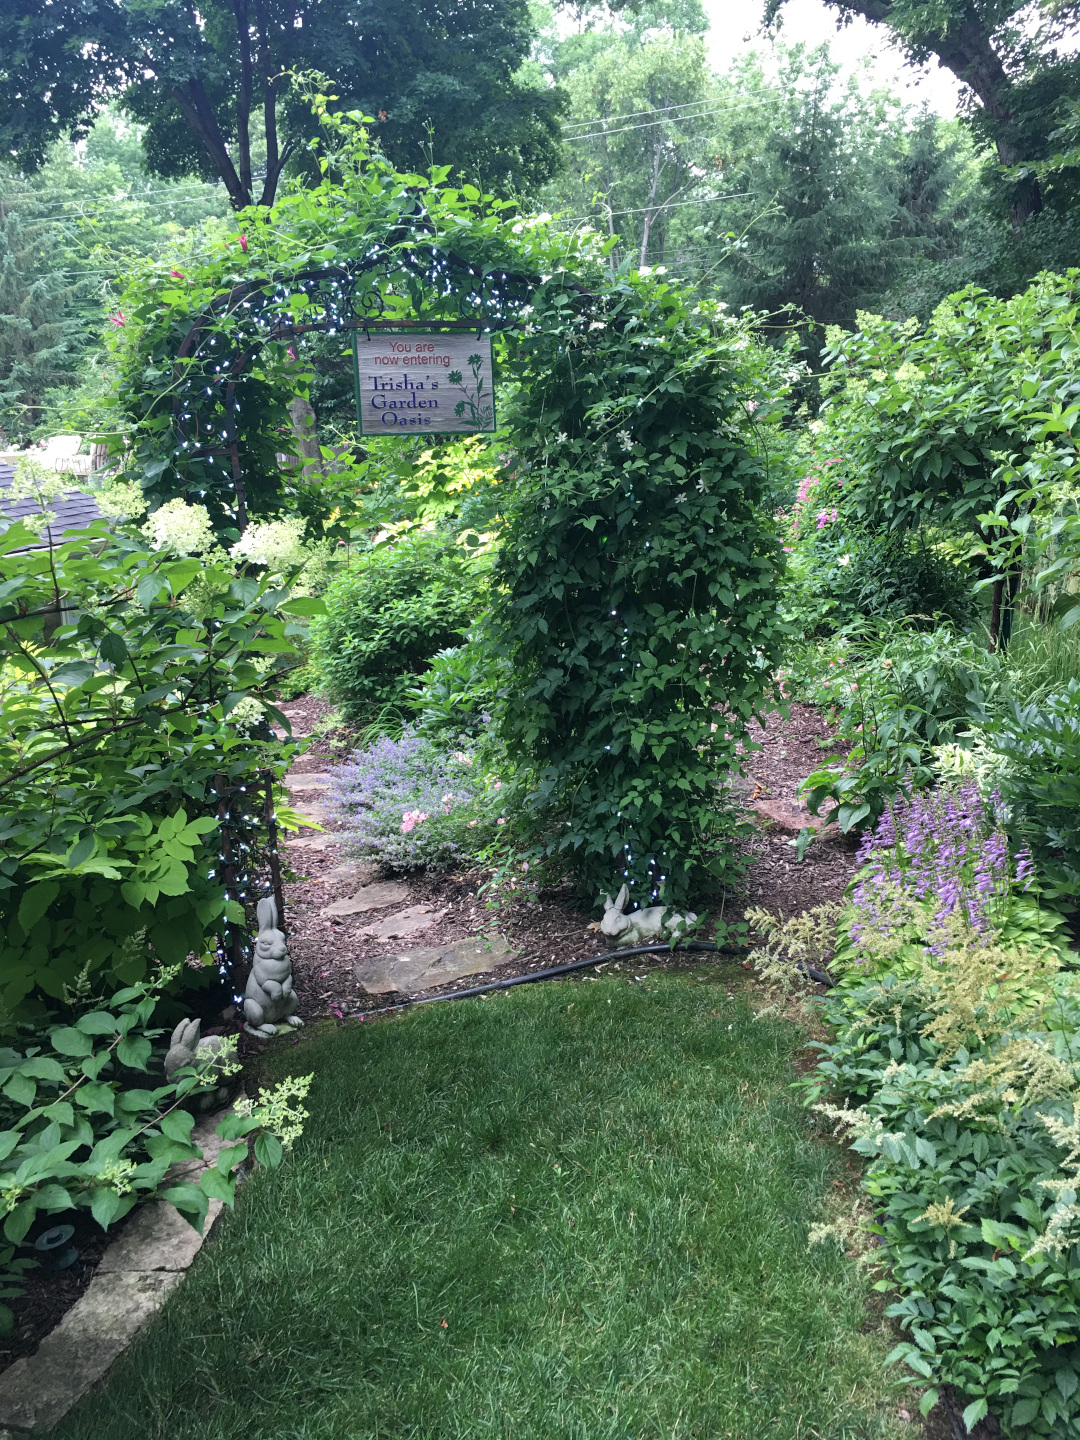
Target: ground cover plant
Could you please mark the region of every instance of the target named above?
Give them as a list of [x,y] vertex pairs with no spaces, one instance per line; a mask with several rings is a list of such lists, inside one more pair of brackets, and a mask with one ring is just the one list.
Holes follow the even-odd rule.
[[383,736],[332,769],[333,783],[326,799],[341,822],[344,841],[350,851],[394,871],[467,865],[493,840],[497,827],[506,824],[503,782],[497,773],[486,770],[484,750],[473,747],[445,752],[426,737],[408,728],[399,737]]
[[867,1310],[867,1290],[844,1256],[806,1243],[808,1225],[842,1171],[836,1151],[815,1141],[787,1086],[800,1033],[784,1021],[760,1021],[720,969],[635,982],[627,975],[518,989],[500,998],[424,1007],[399,1020],[324,1031],[273,1057],[273,1074],[314,1071],[309,1120],[286,1168],[248,1181],[220,1241],[201,1254],[182,1291],[89,1403],[59,1427],[59,1440],[109,1433],[110,1440],[222,1440],[251,1435],[252,1392],[257,1389],[260,1429],[302,1440],[351,1440],[386,1435],[505,1436],[586,1435],[592,1440],[669,1435],[884,1440],[897,1434],[881,1363],[888,1342]]

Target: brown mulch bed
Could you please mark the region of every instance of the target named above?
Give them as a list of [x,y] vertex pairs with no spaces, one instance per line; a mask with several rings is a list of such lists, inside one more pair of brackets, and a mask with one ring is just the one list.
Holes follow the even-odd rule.
[[[5,1301],[15,1316],[14,1333],[0,1338],[0,1373],[16,1360],[33,1353],[41,1342],[86,1289],[107,1246],[120,1230],[119,1226],[110,1234],[100,1228],[86,1211],[71,1210],[41,1217],[26,1237],[29,1244],[54,1226],[71,1224],[76,1231],[68,1243],[79,1251],[79,1258],[66,1270],[54,1270],[46,1263],[26,1272],[20,1282],[24,1295]],[[25,1249],[15,1253],[27,1256],[34,1254],[32,1250]]]
[[[310,1017],[369,1013],[397,997],[370,998],[356,985],[355,963],[401,949],[446,943],[496,929],[508,935],[514,955],[487,975],[467,978],[445,989],[452,991],[608,951],[606,939],[587,927],[596,919],[568,891],[543,893],[537,902],[516,904],[512,916],[491,912],[477,890],[483,879],[475,874],[424,874],[401,877],[409,892],[408,905],[425,903],[448,912],[438,923],[404,940],[373,939],[360,932],[391,911],[345,917],[327,916],[327,906],[354,893],[361,880],[378,878],[376,869],[343,877],[333,874],[347,858],[333,840],[333,824],[329,825],[326,849],[306,831],[287,845],[288,862],[296,878],[286,885],[287,928],[301,1013]],[[853,846],[843,839],[817,837],[801,863],[792,842],[799,825],[784,829],[761,815],[749,847],[754,859],[738,896],[731,898],[724,919],[738,921],[746,904],[756,904],[788,915],[841,897],[856,864]],[[773,714],[752,738],[763,747],[750,756],[744,789],[749,806],[762,799],[781,800],[794,813],[799,783],[822,761],[829,726],[818,710],[793,704],[789,720]],[[330,708],[311,696],[281,706],[298,738],[309,734]],[[325,771],[343,753],[319,739],[289,772],[296,776]],[[639,970],[673,961],[639,956],[633,963]],[[702,956],[674,963],[702,964]]]

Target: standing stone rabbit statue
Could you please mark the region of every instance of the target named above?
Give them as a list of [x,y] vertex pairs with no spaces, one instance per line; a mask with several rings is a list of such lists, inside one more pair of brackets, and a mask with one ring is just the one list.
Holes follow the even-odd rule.
[[189,1067],[206,1071],[207,1082],[218,1081],[216,1088],[193,1095],[196,1107],[203,1110],[215,1108],[228,1098],[229,1086],[224,1082],[239,1069],[222,1036],[201,1037],[201,1022],[197,1019],[181,1020],[174,1029],[164,1063],[165,1077],[171,1081],[180,1069]]
[[285,936],[277,927],[277,913],[275,901],[271,897],[258,902],[257,912],[259,929],[255,942],[252,966],[246,986],[244,1003],[245,1031],[266,1038],[274,1036],[282,1024],[297,1028],[304,1023],[296,1012],[297,1001],[292,982],[291,962],[287,950]]
[[635,911],[628,914],[624,913],[629,897],[628,887],[624,884],[613,902],[609,894],[604,894],[605,913],[600,924],[601,934],[611,940],[615,948],[625,948],[663,942],[684,932],[697,918],[695,913],[677,914],[661,905]]

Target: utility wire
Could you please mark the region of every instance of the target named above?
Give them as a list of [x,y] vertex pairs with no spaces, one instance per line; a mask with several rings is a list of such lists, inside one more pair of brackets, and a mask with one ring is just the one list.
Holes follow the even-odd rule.
[[[575,134],[567,134],[565,127],[562,138],[568,143],[580,140],[601,138],[646,128],[653,128],[657,125],[668,123],[664,118],[671,106],[664,109],[652,112],[638,112],[645,114],[655,114],[662,117],[633,125],[623,126],[615,130],[601,129]],[[673,117],[673,123],[698,119],[750,108],[758,108],[771,102],[767,101],[754,101],[734,106],[712,106],[693,115],[677,115]],[[581,125],[605,125],[611,122],[607,120],[600,119],[589,122],[580,122]],[[708,105],[709,102],[703,100],[691,103],[698,106]],[[610,117],[616,121],[624,117]]]
[[[752,197],[756,192],[732,192],[727,194],[710,196],[699,199],[689,199],[668,204],[664,203],[657,206],[647,206],[610,213],[611,218],[654,211],[658,212],[680,208],[690,205],[701,206],[731,199]],[[574,224],[598,218],[608,218],[606,213],[599,217],[595,214],[577,217],[556,217],[561,224]]]
[[[683,103],[676,105],[653,107],[636,112],[626,112],[622,114],[577,122],[568,122],[564,129],[575,129],[590,125],[615,123],[644,116],[662,114],[695,107],[702,104],[713,103],[703,99]],[[726,108],[739,109],[770,103],[766,100],[743,102]]]

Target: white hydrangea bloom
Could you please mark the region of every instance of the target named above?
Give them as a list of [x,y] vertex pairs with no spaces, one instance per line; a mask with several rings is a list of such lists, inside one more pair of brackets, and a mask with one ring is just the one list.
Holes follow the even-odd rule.
[[170,547],[183,556],[203,555],[215,546],[215,538],[207,510],[203,506],[190,504],[180,497],[167,502],[152,514],[143,529],[155,550]]
[[313,548],[306,544],[304,538],[304,520],[299,517],[294,516],[252,524],[230,551],[231,557],[235,560],[263,565],[275,572],[303,565],[313,558]]

